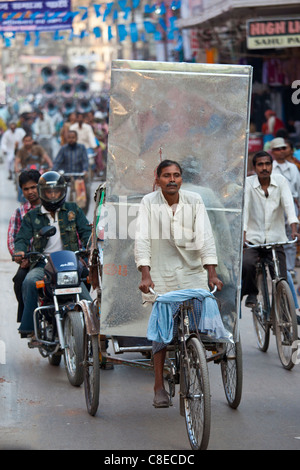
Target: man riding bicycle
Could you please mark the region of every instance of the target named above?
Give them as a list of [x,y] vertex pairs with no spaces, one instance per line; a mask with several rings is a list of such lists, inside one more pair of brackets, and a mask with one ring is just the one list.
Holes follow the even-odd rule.
[[[299,222],[295,212],[293,197],[289,187],[288,182],[284,176],[277,174],[272,174],[272,156],[264,150],[255,154],[253,158],[253,167],[256,174],[246,178],[244,232],[244,242],[255,245],[260,244],[281,242],[287,240],[285,228],[285,213],[292,230],[292,238],[300,237],[297,231],[297,225]],[[245,303],[246,307],[252,308],[256,303],[256,297],[258,293],[257,287],[255,281],[257,260],[262,256],[272,260],[271,250],[254,248],[250,250],[244,250],[243,258],[242,279],[242,296],[247,295]],[[287,280],[286,258],[283,247],[275,247],[279,262],[280,276]]]
[[[215,268],[217,264],[217,259],[214,239],[208,216],[204,205],[201,196],[196,193],[180,189],[182,182],[182,173],[180,165],[176,162],[164,159],[157,168],[156,183],[158,190],[145,196],[142,200],[138,217],[135,251],[136,264],[141,273],[141,282],[138,288],[142,291],[144,299],[150,288],[155,288],[160,293],[194,287],[206,289],[217,286],[218,291],[222,289],[223,283],[217,276]],[[163,373],[166,351],[166,345],[159,343],[153,343],[153,355],[155,378],[154,390],[155,394],[153,403],[156,408],[169,407],[169,397],[164,387]]]

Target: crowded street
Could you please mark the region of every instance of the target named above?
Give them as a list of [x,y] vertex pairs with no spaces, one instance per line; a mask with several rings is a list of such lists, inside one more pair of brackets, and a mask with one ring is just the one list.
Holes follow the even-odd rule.
[[[184,420],[179,413],[179,394],[174,397],[173,406],[168,409],[156,409],[152,407],[153,372],[116,364],[114,370],[100,370],[100,403],[96,417],[91,417],[86,410],[83,387],[72,387],[68,381],[63,361],[58,368],[49,365],[48,360],[41,357],[37,349],[29,350],[25,339],[20,339],[16,317],[17,304],[13,290],[12,278],[16,271],[16,264],[12,262],[6,246],[6,237],[9,218],[18,204],[14,183],[7,179],[1,164],[1,259],[0,284],[2,288],[0,322],[1,355],[0,360],[0,396],[1,404],[0,449],[39,450],[103,450],[104,455],[109,455],[112,450],[167,450],[174,453],[183,450],[189,450]],[[274,337],[271,337],[269,352],[263,353],[257,350],[250,309],[243,307],[240,325],[243,351],[243,366],[244,378],[241,404],[237,410],[229,409],[225,398],[219,366],[209,364],[212,405],[212,414],[210,450],[241,450],[246,449],[277,450],[300,450],[299,402],[298,397],[300,369],[298,364],[290,371],[284,370],[279,361]],[[92,216],[92,206],[88,216]]]
[[300,450],[299,391],[300,367],[300,27],[299,0],[225,0],[121,0],[99,3],[76,0],[0,0],[0,375],[0,451],[92,450],[101,452],[99,465],[201,465],[201,450]]

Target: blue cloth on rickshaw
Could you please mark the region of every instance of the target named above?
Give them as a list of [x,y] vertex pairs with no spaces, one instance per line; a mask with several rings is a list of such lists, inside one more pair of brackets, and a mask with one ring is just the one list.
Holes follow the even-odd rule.
[[185,289],[183,290],[173,291],[157,297],[152,309],[148,324],[147,334],[147,338],[152,341],[159,343],[169,344],[173,340],[174,312],[178,310],[174,308],[174,303],[180,304],[186,300],[197,299],[201,304],[201,315],[196,317],[197,319],[199,332],[203,333],[216,340],[233,342],[233,335],[224,327],[216,299],[210,292],[203,289]]

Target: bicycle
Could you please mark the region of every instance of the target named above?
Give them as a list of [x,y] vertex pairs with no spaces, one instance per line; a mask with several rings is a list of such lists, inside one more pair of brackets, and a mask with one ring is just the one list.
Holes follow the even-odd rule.
[[[209,377],[207,363],[212,362],[220,365],[222,379],[226,398],[229,405],[232,409],[236,409],[240,404],[242,393],[243,372],[241,343],[238,336],[231,342],[215,340],[192,326],[197,324],[195,320],[192,300],[181,303],[177,315],[179,327],[176,329],[177,335],[174,342],[167,346],[167,352],[164,370],[164,377],[168,384],[170,405],[175,394],[175,389],[179,384],[180,394],[180,414],[185,417],[188,438],[192,449],[207,449],[210,433],[211,409]],[[135,336],[128,336],[116,333],[112,335],[103,335],[100,325],[102,290],[102,267],[96,233],[98,209],[102,205],[105,194],[105,184],[101,184],[96,192],[96,201],[90,251],[91,255],[89,260],[90,274],[90,281],[97,294],[97,298],[83,308],[84,316],[84,356],[83,361],[85,398],[87,410],[91,416],[95,416],[99,407],[100,389],[100,381],[103,377],[100,370],[107,359],[107,341],[110,341],[113,350],[109,356],[109,363],[120,364],[153,372],[152,342],[145,337]],[[131,359],[127,357],[122,357],[126,353],[141,353],[142,358],[135,357]],[[221,311],[222,299],[217,299]]]
[[[220,364],[226,398],[230,406],[235,409],[239,406],[242,393],[242,352],[240,343],[220,343],[211,339],[198,331],[193,305],[193,299],[181,303],[173,319],[177,322],[177,333],[174,338],[172,345],[168,346],[168,357],[166,361],[166,373],[165,377],[169,384],[170,402],[175,395],[175,386],[179,383],[180,409],[180,414],[185,417],[186,426],[189,442],[193,450],[205,450],[208,445],[210,435],[211,415],[211,401],[209,377],[207,362],[212,361]],[[213,352],[209,358],[207,351]],[[216,287],[212,292],[216,291]]]
[[[266,248],[272,250],[272,261],[260,258],[256,267],[256,281],[258,292],[256,305],[252,309],[254,328],[257,338],[258,348],[263,352],[268,351],[271,329],[276,338],[277,349],[280,361],[285,369],[290,370],[294,367],[293,356],[297,348],[298,333],[297,330],[297,320],[293,296],[287,281],[280,276],[278,258],[276,252],[276,247],[294,243],[298,240],[296,239],[288,242],[268,243],[264,244],[252,245],[245,243],[248,248],[257,248],[261,249]],[[274,277],[272,280],[272,289],[271,293],[269,292],[267,274],[267,265],[272,265],[274,269]]]

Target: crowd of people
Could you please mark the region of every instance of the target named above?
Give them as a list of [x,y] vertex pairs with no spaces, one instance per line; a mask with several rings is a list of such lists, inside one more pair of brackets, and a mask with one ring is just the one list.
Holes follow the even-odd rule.
[[[67,118],[60,121],[60,125],[41,108],[27,116],[21,115],[19,120],[9,118],[1,139],[1,150],[7,166],[8,178],[12,180],[13,174],[20,175],[18,181],[21,192],[26,202],[16,210],[10,221],[8,232],[8,248],[12,255],[16,248],[23,255],[32,235],[37,232],[32,214],[39,215],[46,224],[45,213],[52,223],[60,223],[55,219],[56,206],[52,209],[43,198],[40,175],[50,171],[59,182],[60,174],[53,172],[78,173],[87,173],[89,169],[88,151],[92,151],[95,158],[95,174],[103,176],[105,171],[108,131],[107,113],[100,111],[84,113],[70,113]],[[267,113],[265,130],[273,139],[267,139],[264,148],[253,157],[253,170],[248,173],[246,183],[244,240],[251,244],[269,243],[300,237],[298,232],[300,200],[300,163],[292,141],[282,122],[270,121],[274,113]],[[186,252],[181,253],[175,241],[171,241],[172,247],[176,245],[175,255],[164,259],[161,254],[163,250],[160,245],[155,246],[150,240],[148,244],[145,234],[136,241],[136,263],[142,274],[141,291],[147,295],[150,287],[164,285],[163,274],[168,268],[175,272],[173,264],[178,262],[182,269],[183,279],[174,281],[177,289],[180,282],[186,289],[185,280],[190,276],[188,267],[185,274],[180,255],[192,267],[194,259],[189,259]],[[156,169],[159,190],[151,194],[150,208],[146,212],[149,216],[154,199],[159,198],[159,203],[167,207],[169,216],[173,219],[178,206],[186,200],[187,205],[198,207],[202,200],[199,196],[191,196],[180,189],[182,182],[182,172],[179,163],[167,160]],[[22,334],[32,334],[32,311],[36,302],[29,303],[27,315],[22,317],[24,306],[22,298],[28,299],[27,284],[30,277],[26,261],[20,258],[20,266],[14,278],[14,286],[19,305],[18,321],[24,320],[20,330]],[[206,250],[199,251],[199,259],[194,261],[201,276],[206,268],[209,286],[216,285],[219,291],[224,286],[215,273],[217,262],[208,217],[203,222]],[[256,301],[255,269],[258,253],[245,250],[243,259],[242,296],[247,296],[245,305],[252,308]],[[297,310],[299,306],[294,286],[297,282],[296,267],[300,259],[296,245],[290,245],[278,251],[281,274],[290,282]],[[162,384],[162,369],[164,361],[165,346],[155,352],[156,378],[154,403],[157,408],[170,405]],[[66,191],[62,192],[58,183],[56,190],[60,197],[58,209],[65,203]],[[85,230],[88,224],[82,212],[73,208]],[[142,201],[139,217],[141,227],[147,226],[141,217],[143,208],[148,199]],[[25,228],[24,219],[30,227],[23,244],[21,234]],[[62,236],[54,248],[65,246]],[[32,281],[29,290],[35,286]],[[193,224],[189,229],[196,230]],[[195,282],[201,286],[199,279]],[[172,282],[168,289],[174,287]],[[163,242],[169,244],[170,240]]]
[[1,140],[0,144],[1,158],[6,164],[8,179],[13,179],[14,175],[18,176],[22,170],[35,169],[41,172],[54,168],[57,170],[71,173],[82,172],[87,173],[90,165],[92,169],[92,174],[101,178],[105,178],[108,132],[108,114],[106,110],[89,111],[85,113],[81,112],[72,112],[65,116],[59,111],[51,113],[45,108],[40,107],[34,110],[28,104],[17,117],[14,113],[0,108],[0,128]]

